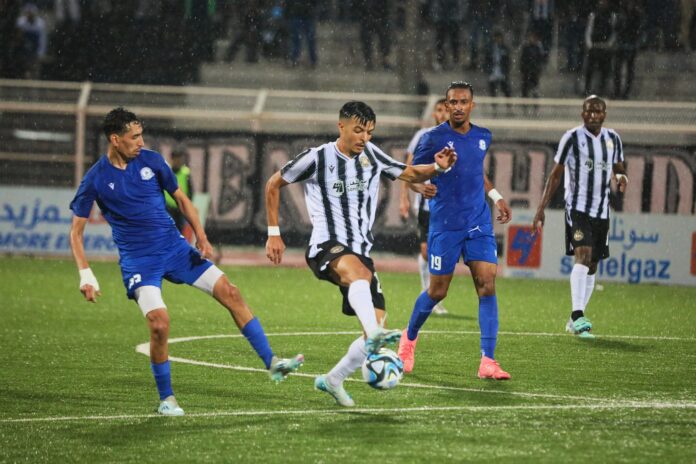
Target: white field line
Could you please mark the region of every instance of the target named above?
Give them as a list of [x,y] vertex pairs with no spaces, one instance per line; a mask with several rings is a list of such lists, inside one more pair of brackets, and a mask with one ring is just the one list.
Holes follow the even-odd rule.
[[[696,403],[642,402],[610,403],[603,404],[549,405],[521,405],[499,406],[445,406],[439,407],[427,406],[404,408],[361,408],[339,409],[303,410],[241,411],[225,411],[201,413],[189,413],[183,418],[209,418],[255,416],[302,416],[325,415],[354,414],[382,415],[387,414],[411,414],[441,412],[483,412],[559,410],[576,410],[585,411],[592,410],[649,409],[653,410],[672,409],[696,410]],[[155,413],[149,414],[117,415],[32,417],[28,418],[0,419],[0,423],[64,422],[77,421],[109,421],[160,418],[166,417]]]
[[[528,398],[547,399],[554,400],[591,402],[620,401],[627,404],[634,400],[616,400],[605,398],[582,396],[510,391],[448,386],[402,382],[398,385],[403,387],[438,390],[467,392],[504,395]],[[248,372],[268,373],[265,369],[209,362],[170,356],[170,361],[199,366]],[[344,331],[336,331],[334,332],[304,332],[268,333],[267,337],[278,336],[313,336],[358,335],[358,332]],[[230,338],[243,338],[242,334],[221,334],[217,335],[194,336],[169,339],[169,344],[207,339]],[[439,334],[480,334],[476,331],[421,331],[422,333]],[[136,346],[136,352],[149,356],[149,343],[148,342]],[[298,373],[291,374],[295,377],[314,378],[320,374]],[[527,336],[556,336],[557,334],[509,333],[511,334]],[[354,382],[362,382],[355,378],[348,378],[347,381]],[[571,337],[567,334],[560,334],[560,336]]]

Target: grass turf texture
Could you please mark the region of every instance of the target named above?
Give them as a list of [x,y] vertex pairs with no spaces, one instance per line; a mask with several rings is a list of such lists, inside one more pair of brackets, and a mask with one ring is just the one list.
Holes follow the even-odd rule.
[[[418,344],[415,372],[393,391],[379,392],[358,381],[345,382],[357,405],[357,412],[339,408],[328,395],[312,390],[313,376],[294,376],[277,386],[263,373],[172,363],[174,389],[187,417],[165,418],[153,415],[158,400],[147,358],[133,349],[149,337],[138,307],[126,299],[116,263],[94,263],[103,294],[96,306],[82,301],[74,265],[67,261],[0,258],[0,462],[113,461],[162,462],[220,461],[258,462],[365,462],[486,461],[492,458],[524,462],[693,462],[696,458],[696,339],[692,333],[696,315],[696,290],[684,287],[634,286],[605,283],[606,290],[594,294],[588,310],[598,338],[593,341],[580,340],[562,332],[569,311],[568,282],[499,279],[497,288],[501,324],[496,356],[514,378],[508,382],[481,381],[475,377],[479,354],[477,304],[469,277],[456,277],[446,304],[452,315],[430,318]],[[307,269],[225,268],[259,318],[276,353],[287,356],[301,351],[306,357],[304,375],[325,373],[343,354],[358,332],[357,321],[340,314],[340,295],[333,286],[316,280]],[[171,343],[170,356],[251,369],[263,367],[227,314],[217,303],[197,290],[166,283],[163,291],[172,319],[171,338],[226,334],[230,337]],[[419,289],[416,275],[380,273],[387,300],[390,327],[404,327]],[[353,334],[282,336],[273,334],[299,332],[349,332]]]

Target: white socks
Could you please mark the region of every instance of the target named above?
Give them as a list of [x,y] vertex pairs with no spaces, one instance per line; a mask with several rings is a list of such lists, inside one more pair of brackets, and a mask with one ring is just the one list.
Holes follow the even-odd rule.
[[326,376],[326,381],[331,387],[336,388],[340,386],[342,382],[360,367],[367,357],[367,352],[365,348],[365,339],[361,336],[352,342],[347,353]]
[[595,283],[595,274],[590,275],[588,274],[586,278],[586,290],[584,302],[585,302],[585,308],[586,308],[589,302],[594,289]]
[[587,286],[587,281],[589,268],[587,266],[580,264],[575,264],[572,269],[570,276],[571,296],[573,311],[584,311],[586,302]]
[[430,280],[430,276],[428,262],[427,260],[423,258],[421,254],[418,254],[418,265],[420,277],[421,285],[423,291],[427,291],[429,287]]
[[348,300],[352,308],[355,312],[366,334],[369,336],[379,328],[373,303],[370,288],[370,283],[366,280],[356,280],[348,287]]

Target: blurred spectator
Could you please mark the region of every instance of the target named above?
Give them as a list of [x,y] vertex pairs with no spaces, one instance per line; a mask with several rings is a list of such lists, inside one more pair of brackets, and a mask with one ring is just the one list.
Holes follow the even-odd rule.
[[539,95],[538,90],[539,81],[545,58],[543,47],[537,32],[533,29],[528,32],[526,41],[521,50],[520,63],[520,70],[522,82],[521,87],[522,97],[529,98],[529,97],[538,98]]
[[303,37],[307,44],[309,59],[311,67],[315,67],[318,61],[316,50],[316,18],[317,0],[286,0],[286,14],[289,19],[292,41],[291,66],[298,66],[301,52],[301,42]]
[[79,0],[55,0],[54,5],[55,24],[53,32],[50,38],[51,46],[51,54],[54,60],[52,65],[45,66],[44,75],[51,79],[78,81],[85,78],[84,71],[86,64],[86,53],[82,52],[81,21],[81,8]]
[[696,41],[696,37],[693,36],[696,18],[695,11],[696,13],[696,0],[681,0],[681,14],[680,35],[679,37],[680,43],[685,50],[690,50],[694,49],[694,42]]
[[21,70],[20,76],[30,79],[38,79],[40,75],[41,62],[45,56],[47,43],[45,21],[39,15],[38,7],[30,3],[23,6],[21,15],[17,18],[16,25],[21,35],[20,50],[18,58],[18,65]]
[[569,0],[564,2],[559,3],[559,9],[562,17],[560,29],[566,52],[566,66],[561,70],[573,73],[580,73],[583,67],[585,51],[585,34],[587,19],[591,11],[590,3],[583,0]]
[[254,63],[258,62],[258,47],[261,42],[261,37],[260,33],[263,26],[263,11],[261,2],[252,0],[244,0],[239,2],[236,11],[238,18],[237,25],[238,31],[232,40],[226,55],[226,60],[231,62],[235,60],[236,54],[243,45],[245,48],[246,54],[245,61],[248,63]]
[[468,69],[477,69],[480,65],[479,56],[482,49],[485,55],[491,44],[490,37],[490,33],[493,27],[493,22],[497,12],[498,4],[498,0],[470,0],[469,13],[471,27],[469,33],[469,40],[470,52]]
[[552,45],[553,29],[554,5],[554,0],[530,0],[530,28],[537,32],[543,47],[545,59],[547,58]]
[[510,52],[508,47],[505,43],[502,31],[496,30],[493,35],[493,42],[486,55],[485,66],[485,71],[488,76],[488,82],[489,92],[491,96],[497,96],[498,86],[506,97],[511,97],[509,76],[510,66]]
[[[616,41],[616,14],[611,11],[608,0],[599,0],[597,7],[589,16],[585,36],[586,47],[588,51],[587,63],[585,75],[585,95],[596,94],[601,97],[606,96],[606,86],[611,72],[614,46]],[[593,78],[597,70],[599,74],[599,83],[595,88],[593,84]]]
[[465,6],[461,0],[434,0],[430,5],[430,16],[434,25],[435,31],[436,69],[448,68],[446,61],[446,45],[449,43],[452,59],[452,64],[457,67],[459,62],[460,46],[459,37],[462,32],[462,27],[465,17]]
[[384,69],[391,69],[388,59],[391,49],[391,42],[392,40],[390,26],[390,14],[391,0],[355,0],[354,7],[358,15],[358,21],[360,25],[360,38],[366,70],[372,70],[374,67],[372,57],[372,51],[373,47],[376,43],[375,36],[379,42],[378,50],[380,63]]
[[0,0],[0,30],[0,77],[13,78],[19,77],[20,69],[17,68],[17,54],[19,53],[20,35],[16,27],[16,18],[20,15],[21,7],[21,0]]
[[644,0],[646,18],[650,19],[646,24],[646,41],[648,46],[656,50],[662,50],[666,49],[670,50],[678,48],[679,44],[677,36],[677,23],[676,19],[679,15],[679,9],[678,2],[681,0]]
[[617,44],[614,65],[614,98],[627,99],[632,87],[634,75],[635,60],[644,24],[644,15],[642,11],[635,0],[622,0],[618,16],[617,35]]
[[[184,194],[192,201],[194,192],[192,181],[190,168],[186,165],[187,161],[188,155],[185,147],[176,147],[171,154],[171,164],[170,166],[176,177],[178,185]],[[190,244],[193,238],[193,231],[174,199],[168,192],[164,191],[165,201],[166,208],[181,233]]]

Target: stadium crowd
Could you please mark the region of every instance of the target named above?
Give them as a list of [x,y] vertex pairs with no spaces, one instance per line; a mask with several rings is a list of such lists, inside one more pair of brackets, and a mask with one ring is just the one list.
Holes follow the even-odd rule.
[[[0,0],[2,19],[0,23],[0,77],[164,84],[188,84],[196,81],[200,63],[221,59],[245,67],[263,61],[283,61],[289,66],[322,66],[322,46],[316,23],[336,23],[336,31],[349,26],[357,28],[364,69],[393,69],[407,3],[390,0],[216,0],[32,0]],[[667,53],[693,50],[696,39],[695,0],[418,0],[418,29],[427,31],[435,51],[427,67],[434,70],[463,68],[487,73],[491,90],[499,89],[508,96],[510,71],[519,72],[527,95],[532,95],[552,49],[558,49],[560,72],[577,73],[585,94],[611,88],[615,97],[629,97],[636,53],[647,48]],[[216,54],[216,44],[224,43],[225,51]],[[244,47],[243,60],[237,57]]]

